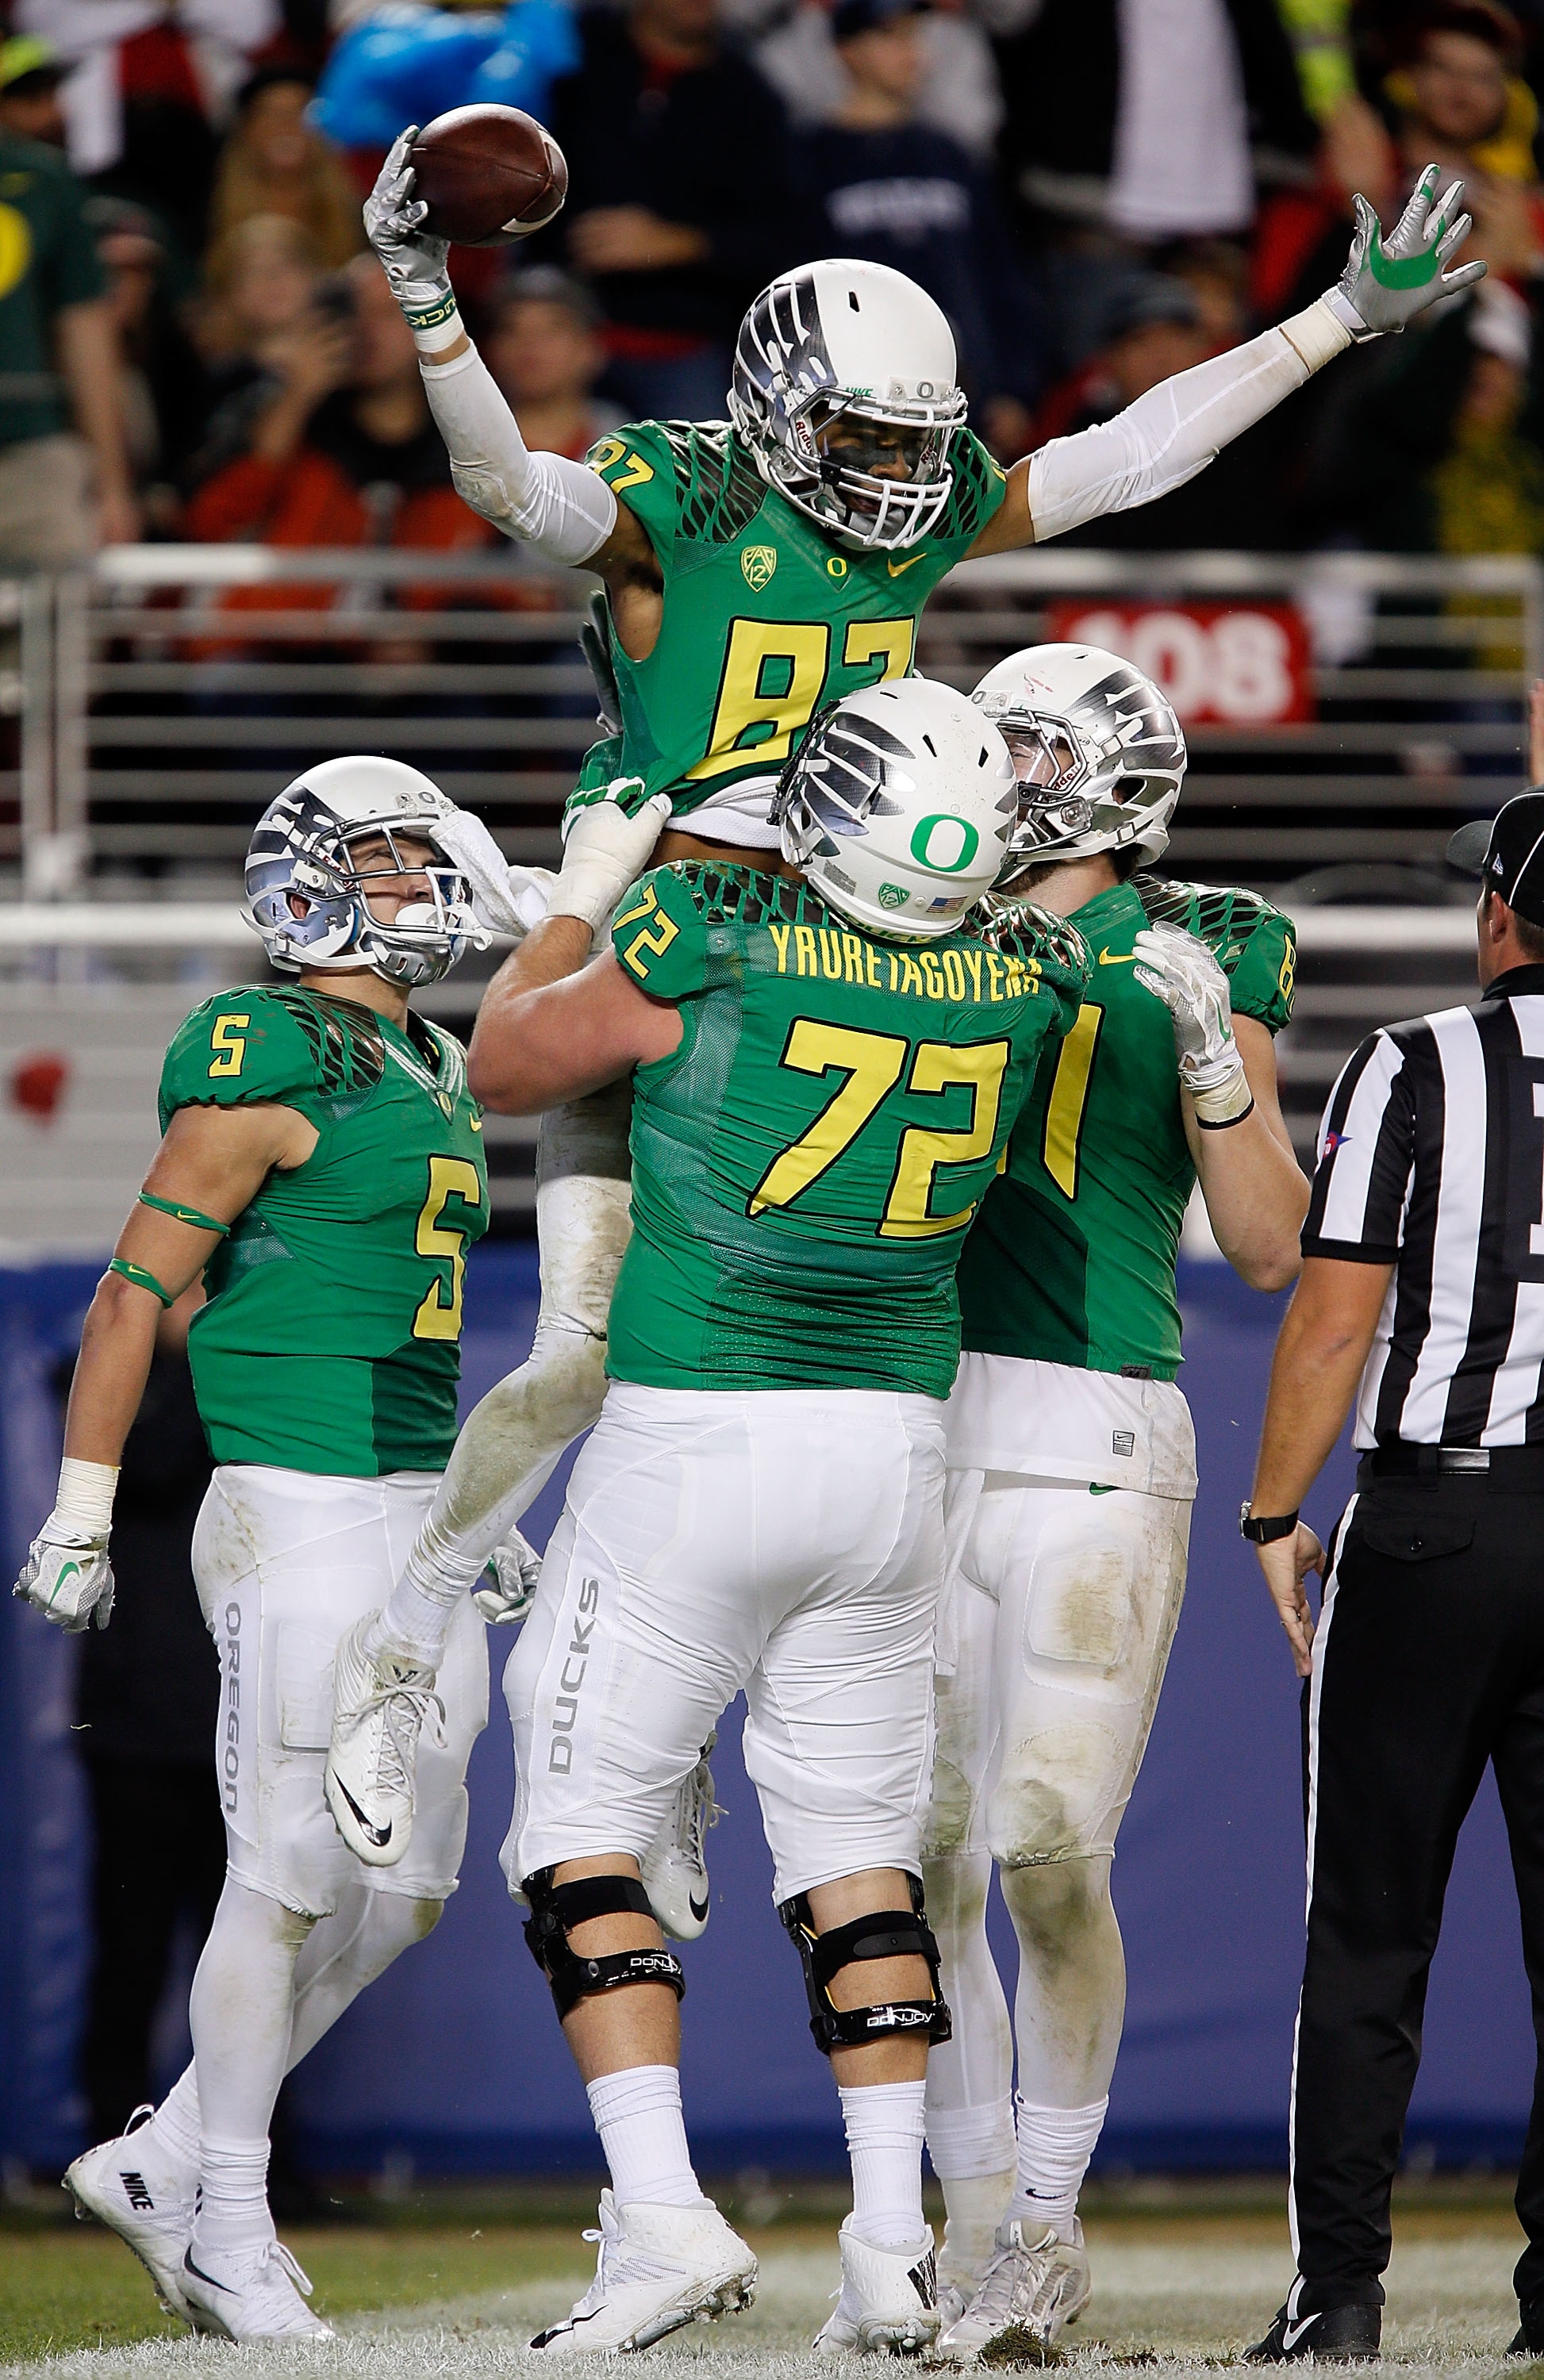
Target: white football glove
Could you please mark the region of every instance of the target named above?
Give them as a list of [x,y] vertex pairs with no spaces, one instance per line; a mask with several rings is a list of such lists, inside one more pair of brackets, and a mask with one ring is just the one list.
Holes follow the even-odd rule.
[[1355,339],[1398,333],[1432,304],[1484,278],[1488,268],[1483,261],[1474,261],[1449,273],[1443,268],[1472,230],[1472,216],[1460,212],[1465,185],[1455,180],[1438,200],[1439,166],[1432,163],[1423,171],[1407,205],[1393,230],[1384,238],[1376,212],[1362,194],[1354,198],[1357,226],[1346,267],[1326,301]]
[[390,149],[362,212],[365,232],[383,266],[393,294],[411,323],[418,315],[435,312],[452,297],[447,267],[448,243],[421,231],[427,203],[415,198],[416,174],[407,158],[419,127],[407,127]]
[[640,780],[631,777],[615,780],[601,796],[573,813],[568,826],[562,867],[548,903],[548,917],[573,916],[597,929],[614,909],[623,893],[646,868],[660,834],[671,816],[670,796],[658,793],[629,812],[626,802],[636,799]]
[[473,1595],[473,1602],[490,1625],[511,1625],[523,1621],[529,1612],[540,1581],[542,1557],[527,1542],[516,1527],[495,1549]]
[[473,813],[458,808],[434,827],[434,842],[467,878],[478,920],[496,932],[518,941],[547,915],[547,898],[556,880],[551,870],[507,862],[486,824]]
[[55,1510],[30,1546],[28,1560],[12,1591],[15,1597],[27,1601],[67,1634],[85,1632],[94,1615],[99,1630],[108,1627],[115,1589],[105,1532],[99,1536],[60,1522]]
[[1221,965],[1198,936],[1161,921],[1137,933],[1134,944],[1136,980],[1168,1007],[1173,1020],[1180,1079],[1194,1099],[1198,1121],[1215,1127],[1242,1120],[1254,1102],[1234,1033],[1229,980]]

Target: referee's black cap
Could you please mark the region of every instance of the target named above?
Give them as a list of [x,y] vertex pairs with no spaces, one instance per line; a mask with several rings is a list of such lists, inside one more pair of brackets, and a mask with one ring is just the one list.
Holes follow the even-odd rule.
[[1544,927],[1544,786],[1528,788],[1507,802],[1492,820],[1475,820],[1457,830],[1445,850],[1448,864],[1465,875],[1483,879],[1486,886],[1527,921]]

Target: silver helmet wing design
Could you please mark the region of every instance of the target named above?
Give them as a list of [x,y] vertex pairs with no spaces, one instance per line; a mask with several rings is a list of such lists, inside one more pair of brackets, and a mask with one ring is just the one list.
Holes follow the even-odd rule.
[[1011,841],[1010,877],[1037,861],[1062,861],[1134,848],[1149,862],[1162,856],[1188,759],[1177,714],[1158,686],[1129,662],[1103,649],[1074,644],[1049,644],[1020,650],[983,675],[971,701],[1003,734],[1014,759],[1019,792],[1018,821]]
[[[947,319],[932,298],[907,277],[881,264],[829,259],[782,275],[760,293],[744,317],[736,346],[729,403],[731,419],[769,484],[837,541],[861,549],[894,550],[918,542],[935,530],[954,491],[949,443],[966,418],[966,400],[957,384],[955,345]],[[903,481],[863,468],[861,452],[845,461],[825,450],[824,435],[838,419],[855,429],[870,426],[879,443],[900,447],[910,468]]]
[[[409,988],[440,980],[468,946],[485,948],[490,938],[474,917],[468,885],[458,868],[438,850],[435,829],[456,810],[449,797],[408,764],[377,756],[346,756],[320,763],[298,777],[270,804],[254,830],[246,862],[244,915],[261,938],[272,964],[279,973],[368,968]],[[401,908],[389,922],[377,917],[369,905],[372,875],[422,875],[427,897]],[[391,856],[390,865],[361,872],[350,846],[368,836],[383,838]],[[430,844],[435,855],[428,865],[398,850],[397,836]]]

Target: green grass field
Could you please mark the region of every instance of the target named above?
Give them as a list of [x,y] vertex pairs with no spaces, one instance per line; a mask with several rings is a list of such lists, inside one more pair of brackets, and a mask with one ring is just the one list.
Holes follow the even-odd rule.
[[[103,2380],[168,2380],[196,2372],[216,2380],[267,2374],[305,2380],[497,2380],[536,2326],[565,2308],[592,2268],[593,2251],[578,2238],[579,2221],[480,2219],[475,2207],[426,2209],[420,2219],[285,2230],[315,2286],[315,2304],[340,2327],[337,2340],[288,2348],[236,2350],[189,2334],[157,2312],[147,2278],[120,2243],[93,2227],[67,2225],[0,2232],[0,2366]],[[1089,2218],[1095,2302],[1069,2338],[1071,2374],[1155,2357],[1175,2376],[1231,2361],[1263,2328],[1283,2294],[1292,2265],[1277,2193],[1200,2192],[1167,2204],[1135,2193]],[[1402,2207],[1389,2286],[1384,2357],[1409,2372],[1465,2376],[1526,2370],[1503,2360],[1516,2318],[1509,2280],[1521,2236],[1500,2192],[1484,2188]],[[763,2265],[759,2301],[749,2313],[687,2333],[650,2352],[661,2380],[810,2380],[821,2369],[807,2352],[838,2278],[834,2216],[821,2195],[819,2221],[806,2200],[789,2218],[751,2233]],[[551,2210],[568,2216],[569,2192]]]

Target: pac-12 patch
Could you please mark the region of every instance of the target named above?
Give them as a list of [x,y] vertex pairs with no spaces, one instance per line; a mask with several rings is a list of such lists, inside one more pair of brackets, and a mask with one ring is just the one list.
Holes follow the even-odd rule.
[[778,552],[774,546],[756,545],[743,549],[740,558],[742,572],[752,591],[760,591],[770,582],[777,567]]

